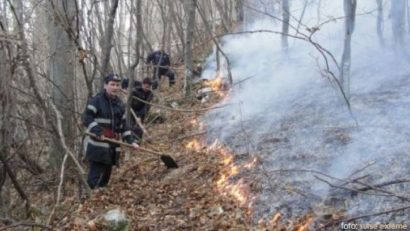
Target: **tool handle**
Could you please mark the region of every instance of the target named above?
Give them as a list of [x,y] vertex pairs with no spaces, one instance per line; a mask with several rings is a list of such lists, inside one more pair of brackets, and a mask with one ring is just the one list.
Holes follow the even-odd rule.
[[[135,148],[130,144],[113,139],[105,137],[103,137],[102,140],[110,142],[116,144],[124,146],[130,148]],[[158,155],[162,155],[164,154],[153,150],[152,150],[140,147],[138,149],[146,152]],[[98,136],[94,134],[89,132],[85,132],[85,134],[90,136],[94,138],[98,138]]]

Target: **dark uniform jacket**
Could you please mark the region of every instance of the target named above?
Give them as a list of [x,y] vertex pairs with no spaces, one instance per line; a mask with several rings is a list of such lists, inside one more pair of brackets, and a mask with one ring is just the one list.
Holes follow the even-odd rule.
[[150,105],[146,103],[140,101],[137,99],[141,99],[148,102],[152,101],[153,95],[152,91],[144,91],[141,86],[141,82],[137,81],[136,82],[136,88],[132,91],[133,97],[131,103],[131,107],[139,118],[141,118],[141,121],[144,121],[144,119],[150,108]]
[[[129,143],[133,143],[134,139],[131,132],[126,124],[125,115],[125,108],[121,100],[117,97],[110,99],[104,89],[94,97],[90,99],[84,113],[83,124],[87,127],[87,131],[96,135],[99,136],[103,135],[109,137],[106,133],[120,137],[121,137]],[[90,161],[98,162],[109,165],[118,165],[120,148],[118,145],[98,140],[91,137],[88,140],[86,151],[86,158]]]
[[148,55],[146,62],[148,63],[152,62],[155,65],[165,66],[169,66],[170,64],[170,59],[169,55],[165,53],[166,52],[159,50],[161,51],[155,51]]

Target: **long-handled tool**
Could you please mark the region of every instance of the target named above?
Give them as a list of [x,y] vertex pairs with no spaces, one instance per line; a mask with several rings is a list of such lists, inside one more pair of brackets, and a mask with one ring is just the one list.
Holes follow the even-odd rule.
[[[175,160],[169,155],[163,153],[148,149],[140,147],[137,149],[144,151],[148,153],[154,154],[158,156],[160,156],[160,158],[167,168],[178,168],[178,166]],[[125,143],[114,139],[106,138],[108,137],[103,137],[102,140],[107,141],[111,143],[117,144],[123,146],[130,148],[134,148],[133,147],[131,144]],[[95,134],[88,132],[86,132],[84,133],[94,138],[98,138]]]

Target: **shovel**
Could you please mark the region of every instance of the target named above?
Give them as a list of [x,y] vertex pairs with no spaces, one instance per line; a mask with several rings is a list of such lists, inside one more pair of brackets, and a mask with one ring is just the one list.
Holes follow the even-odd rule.
[[[152,150],[140,147],[137,149],[139,149],[146,152],[160,156],[160,158],[167,168],[178,168],[178,166],[175,160],[169,155]],[[130,148],[134,148],[131,144],[125,143],[114,139],[106,138],[108,137],[103,137],[102,140],[107,141],[111,143],[117,144],[123,146]],[[95,134],[87,132],[84,133],[94,138],[98,138]]]

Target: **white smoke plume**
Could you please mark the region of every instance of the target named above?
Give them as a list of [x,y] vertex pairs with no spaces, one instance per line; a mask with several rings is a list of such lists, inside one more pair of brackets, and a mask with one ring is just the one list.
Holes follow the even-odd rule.
[[[263,32],[228,35],[223,38],[222,48],[231,61],[234,84],[227,99],[222,103],[230,106],[210,112],[204,119],[208,126],[210,140],[217,138],[240,153],[245,150],[262,157],[264,170],[293,169],[315,170],[341,179],[350,177],[357,171],[370,163],[374,163],[359,174],[369,174],[365,181],[376,183],[410,176],[409,139],[410,117],[410,69],[409,60],[406,54],[408,43],[397,46],[394,42],[391,25],[390,2],[384,2],[384,24],[383,35],[385,43],[382,48],[377,35],[377,1],[357,1],[356,22],[352,39],[351,78],[350,100],[353,118],[350,114],[337,86],[324,75],[325,61],[319,51],[311,43],[299,39],[289,38],[289,49],[284,53],[281,48],[281,39],[279,34]],[[306,202],[306,198],[283,192],[279,188],[273,191],[266,185],[260,196],[259,216],[267,216],[276,211],[282,211],[286,203],[298,205],[285,211],[289,216],[300,215],[320,201],[329,198],[332,190],[329,186],[315,178],[313,174],[305,173],[271,174],[274,179],[306,192],[311,202]],[[309,1],[301,23],[309,28],[319,27],[312,39],[332,54],[339,64],[343,53],[344,30],[343,1],[332,1]],[[359,214],[367,209],[375,210],[386,201],[393,207],[398,201],[378,197],[369,199],[357,198],[346,202],[349,213]],[[248,9],[254,15],[258,15],[258,19],[244,26],[243,31],[269,30],[281,32],[281,22],[270,17]],[[305,1],[291,1],[291,23],[296,29]],[[215,53],[208,58],[202,78],[212,78],[216,75]],[[339,73],[328,55],[331,70],[338,78]],[[308,34],[305,26],[300,26],[301,33]],[[410,34],[407,29],[403,38],[406,42]],[[297,35],[291,27],[290,34]],[[407,184],[402,189],[409,189]],[[317,2],[321,2],[319,10]]]

